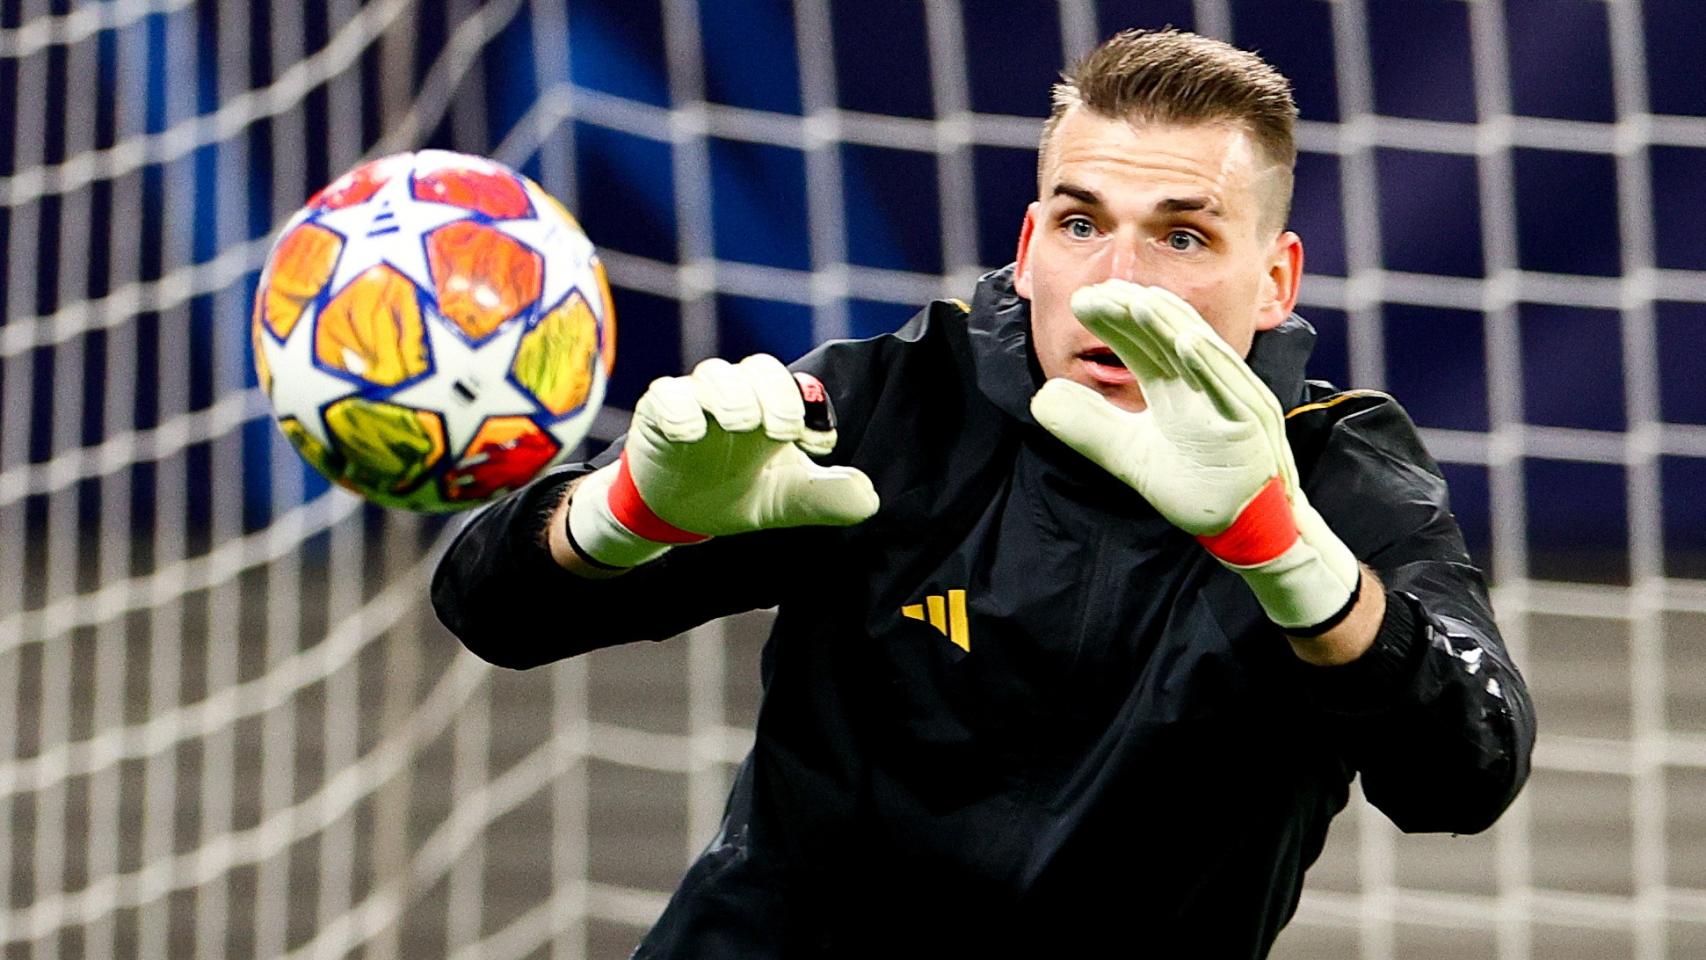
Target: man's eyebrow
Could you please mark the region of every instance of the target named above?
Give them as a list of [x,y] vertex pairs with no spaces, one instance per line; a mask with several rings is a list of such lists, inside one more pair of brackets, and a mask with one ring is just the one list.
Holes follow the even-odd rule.
[[1209,197],[1201,196],[1194,197],[1170,198],[1160,201],[1156,206],[1157,210],[1164,213],[1180,213],[1201,211],[1210,216],[1223,218],[1224,214],[1220,207]]
[[[1216,218],[1224,218],[1224,212],[1215,200],[1207,196],[1188,196],[1162,199],[1155,206],[1156,212],[1173,214],[1199,211]],[[1058,196],[1064,195],[1075,199],[1088,206],[1101,206],[1103,201],[1100,195],[1093,190],[1068,183],[1060,183],[1053,188],[1053,195]]]
[[1097,193],[1089,189],[1065,183],[1054,186],[1053,195],[1063,195],[1071,197],[1087,205],[1094,206],[1100,206],[1103,202]]

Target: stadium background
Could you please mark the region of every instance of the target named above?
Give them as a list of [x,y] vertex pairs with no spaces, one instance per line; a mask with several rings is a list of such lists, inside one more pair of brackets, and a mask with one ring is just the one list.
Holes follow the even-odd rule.
[[567,202],[602,248],[614,286],[622,340],[604,436],[649,379],[713,354],[798,354],[824,338],[892,330],[928,297],[967,294],[980,270],[1007,262],[1033,178],[1033,145],[1054,70],[1119,26],[1177,24],[1258,48],[1294,80],[1303,114],[1295,223],[1309,246],[1301,312],[1323,331],[1313,375],[1399,395],[1445,468],[1471,548],[1493,571],[1501,623],[1533,686],[1544,731],[1530,788],[1495,829],[1480,837],[1402,837],[1358,799],[1340,818],[1276,958],[1677,958],[1706,954],[1706,477],[1706,402],[1698,344],[1706,318],[1706,7],[1691,0],[1036,0],[499,0],[7,1],[0,8],[0,561],[0,944],[19,957],[625,957],[717,820],[728,777],[749,743],[763,611],[643,649],[623,648],[519,675],[465,656],[429,613],[423,584],[454,523],[378,512],[310,476],[270,423],[248,361],[247,304],[272,232],[315,188],[364,157],[429,145],[494,155],[523,169]]

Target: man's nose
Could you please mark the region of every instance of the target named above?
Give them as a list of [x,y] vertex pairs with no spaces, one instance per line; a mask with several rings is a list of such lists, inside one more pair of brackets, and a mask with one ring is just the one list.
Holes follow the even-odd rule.
[[1119,279],[1135,283],[1140,282],[1139,275],[1141,271],[1139,246],[1136,241],[1122,238],[1112,246],[1109,279]]

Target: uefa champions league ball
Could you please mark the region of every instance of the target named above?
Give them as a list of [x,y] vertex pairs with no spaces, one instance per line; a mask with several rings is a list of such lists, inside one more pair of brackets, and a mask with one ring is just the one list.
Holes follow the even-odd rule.
[[532,181],[489,159],[429,149],[372,161],[338,178],[290,219],[269,254],[255,298],[252,328],[256,373],[282,431],[305,460],[328,479],[381,505],[425,511],[453,511],[485,502],[516,489],[570,454],[586,434],[602,402],[615,354],[615,319],[604,268],[574,217]]

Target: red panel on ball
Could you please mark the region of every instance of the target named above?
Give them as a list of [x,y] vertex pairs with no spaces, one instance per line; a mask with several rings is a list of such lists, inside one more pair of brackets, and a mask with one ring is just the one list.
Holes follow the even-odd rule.
[[327,210],[344,208],[367,201],[387,182],[394,176],[407,173],[413,159],[407,153],[377,159],[348,172],[318,193],[309,202],[309,206]]
[[527,194],[521,184],[507,172],[481,159],[433,151],[422,152],[417,165],[413,191],[417,199],[451,204],[470,209],[494,218],[518,218],[529,215],[531,207]]
[[445,475],[445,490],[449,500],[479,502],[526,485],[561,449],[556,440],[526,417],[495,417],[487,420],[469,446],[458,464]]

